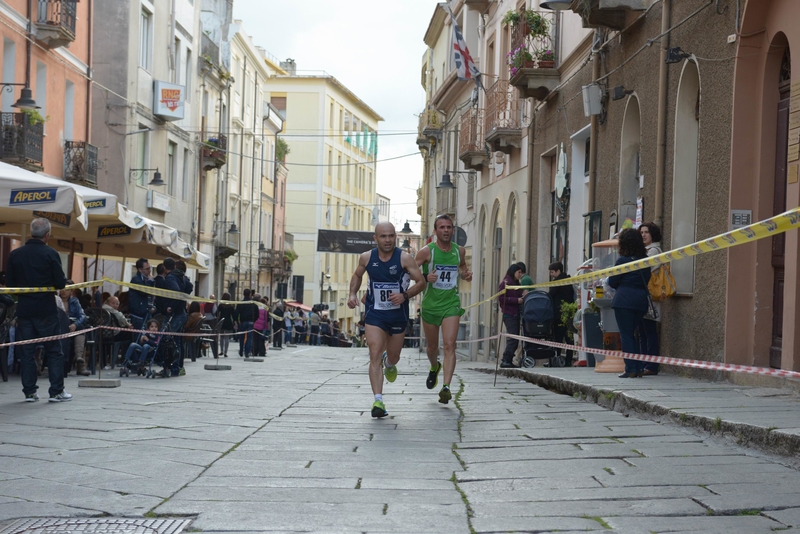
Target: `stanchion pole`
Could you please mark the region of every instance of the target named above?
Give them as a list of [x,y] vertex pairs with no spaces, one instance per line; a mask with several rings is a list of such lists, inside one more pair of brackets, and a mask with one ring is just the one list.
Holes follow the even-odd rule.
[[[216,338],[217,348],[215,356],[215,364],[204,364],[204,370],[230,370],[232,369],[231,365],[219,364],[219,356],[221,349],[221,341],[222,335],[220,329],[220,324],[217,324],[217,329]],[[217,299],[217,309],[219,309],[219,299]]]

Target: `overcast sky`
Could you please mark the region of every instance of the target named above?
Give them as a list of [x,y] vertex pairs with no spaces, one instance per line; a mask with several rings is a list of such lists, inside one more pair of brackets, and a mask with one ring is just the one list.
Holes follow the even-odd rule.
[[[379,134],[408,133],[405,135],[384,135],[379,138],[378,160],[415,153],[415,156],[379,163],[377,169],[377,191],[391,199],[391,218],[395,223],[420,219],[416,212],[416,190],[422,178],[422,159],[415,144],[418,116],[424,105],[424,93],[420,83],[421,61],[426,48],[423,38],[437,0],[406,0],[391,2],[371,0],[304,0],[300,1],[272,0],[234,0],[234,18],[242,20],[244,31],[253,38],[253,42],[281,60],[293,57],[299,70],[324,70],[339,80],[385,119],[379,126]],[[419,225],[412,223],[412,228],[418,231]]]

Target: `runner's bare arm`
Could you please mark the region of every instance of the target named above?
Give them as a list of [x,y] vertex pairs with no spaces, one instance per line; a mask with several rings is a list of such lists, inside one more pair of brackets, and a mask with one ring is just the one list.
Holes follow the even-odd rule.
[[465,251],[464,247],[460,247],[460,253],[461,261],[459,267],[460,272],[463,279],[469,283],[472,279],[473,273],[470,271],[466,262]]
[[401,264],[406,271],[408,272],[415,284],[408,289],[407,294],[410,299],[411,298],[421,293],[425,289],[426,283],[425,279],[415,259],[409,253],[403,253],[401,256]]
[[363,277],[366,271],[366,267],[370,257],[371,251],[363,252],[359,259],[359,261],[356,269],[350,280],[350,295],[347,304],[349,308],[354,309],[359,306],[359,301],[357,295],[362,283]]
[[[431,260],[431,249],[426,246],[419,250],[415,258],[416,263],[418,267],[423,265],[427,263]],[[435,270],[427,274],[425,278],[430,283],[436,282],[438,278],[438,274]]]

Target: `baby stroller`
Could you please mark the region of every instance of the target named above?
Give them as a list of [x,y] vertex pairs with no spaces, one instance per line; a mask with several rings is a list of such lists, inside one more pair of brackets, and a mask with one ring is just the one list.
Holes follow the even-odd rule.
[[[170,377],[171,373],[170,369],[175,360],[179,357],[178,346],[174,336],[166,335],[170,332],[170,324],[172,317],[171,315],[167,320],[163,322],[156,347],[148,356],[148,367],[144,372],[145,378],[155,378],[159,377],[166,378]],[[162,366],[162,370],[158,372],[152,369],[154,364]],[[163,315],[160,319],[164,319]]]
[[[524,337],[553,341],[554,337],[553,331],[555,320],[552,301],[548,293],[543,290],[533,290],[526,295],[523,300],[522,323]],[[547,359],[550,367],[564,367],[566,362],[563,356],[558,356],[554,348],[526,341],[523,344],[523,358],[520,366],[529,368],[534,367],[537,359]]]

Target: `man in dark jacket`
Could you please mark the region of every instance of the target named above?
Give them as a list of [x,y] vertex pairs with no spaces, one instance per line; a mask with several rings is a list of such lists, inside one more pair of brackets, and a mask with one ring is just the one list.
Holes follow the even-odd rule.
[[[184,327],[188,317],[186,310],[186,301],[179,299],[174,299],[165,297],[161,298],[160,310],[170,318],[170,332],[183,332]],[[165,270],[164,289],[182,293],[186,293],[185,277],[184,273],[176,268],[176,262],[171,258],[166,258],[163,263]],[[182,357],[176,357],[171,367],[171,372],[173,376],[185,374],[182,363]],[[180,348],[182,344],[181,339],[175,339],[180,354]]]
[[[258,314],[258,309],[256,305],[248,302],[236,305],[234,316],[234,322],[238,325],[237,330],[239,333],[239,344],[240,342],[239,356],[250,356],[252,353],[252,332],[247,332],[253,329],[254,322]],[[251,301],[251,290],[246,288],[243,292],[243,301]]]
[[[129,301],[128,305],[131,318],[131,322],[136,329],[142,329],[149,310],[152,304],[152,297],[148,294],[131,288],[129,292]],[[131,279],[131,284],[154,287],[154,281],[151,275],[151,267],[147,259],[141,258],[136,263],[137,272]]]
[[[574,288],[570,283],[566,285],[556,286],[549,288],[549,294],[553,303],[555,320],[554,335],[555,342],[569,344],[568,327],[561,322],[561,306],[563,302],[572,303],[575,301]],[[553,281],[563,280],[569,278],[567,274],[563,272],[563,263],[559,261],[549,265],[549,273]],[[572,366],[573,350],[566,351],[565,361],[567,367]],[[560,356],[561,349],[555,349]]]
[[[67,282],[63,271],[60,257],[56,251],[46,245],[50,237],[51,226],[48,220],[41,218],[33,220],[30,227],[31,237],[24,246],[14,250],[9,254],[6,281],[7,287],[53,287],[63,289]],[[16,340],[28,340],[61,334],[55,292],[39,292],[41,293],[20,294],[16,311],[17,317]],[[64,391],[64,372],[63,355],[60,342],[56,340],[43,343],[47,357],[48,374],[50,382],[49,397],[50,402],[62,402],[71,400],[72,395]],[[39,399],[36,385],[38,374],[35,360],[36,344],[26,344],[17,348],[22,352],[21,363],[21,378],[26,402],[34,402]]]
[[272,312],[273,349],[282,349],[284,318],[284,305],[283,301],[279,301]]

